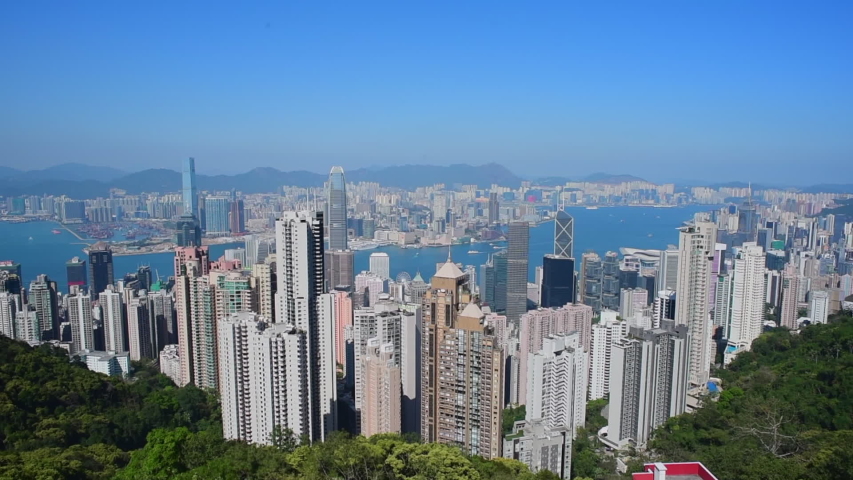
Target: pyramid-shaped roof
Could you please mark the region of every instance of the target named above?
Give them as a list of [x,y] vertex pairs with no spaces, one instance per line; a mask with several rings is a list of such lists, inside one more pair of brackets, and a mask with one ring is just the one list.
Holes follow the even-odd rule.
[[438,271],[434,276],[438,278],[453,279],[457,279],[465,275],[457,265],[450,260],[447,261]]

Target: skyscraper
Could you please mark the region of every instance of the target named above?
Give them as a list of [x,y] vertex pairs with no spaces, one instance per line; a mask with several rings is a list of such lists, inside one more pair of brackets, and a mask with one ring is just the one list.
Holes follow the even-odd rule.
[[507,256],[507,275],[506,316],[510,323],[517,325],[522,314],[527,311],[527,293],[529,246],[529,224],[525,222],[511,222],[509,226]]
[[110,285],[114,283],[113,262],[113,257],[111,247],[105,242],[99,242],[89,247],[89,261],[90,293],[94,299]]
[[589,401],[606,397],[609,393],[610,383],[610,375],[612,356],[612,346],[623,337],[623,329],[625,322],[603,319],[599,323],[592,325],[590,345],[590,364],[588,390]]
[[682,326],[672,328],[672,322],[667,322],[665,329],[647,330],[631,327],[630,334],[612,347],[612,359],[610,373],[610,401],[608,409],[608,432],[605,443],[621,448],[630,442],[640,448],[644,448],[652,431],[671,417],[684,413],[686,405],[688,351],[688,329]]
[[230,231],[229,219],[230,209],[230,198],[222,196],[212,196],[204,198],[204,204],[206,232],[209,235],[227,235]]
[[716,228],[714,223],[701,221],[697,221],[680,229],[678,272],[676,294],[676,324],[688,326],[690,338],[688,378],[693,386],[701,386],[707,383],[710,372],[710,365],[713,359],[710,349],[712,341],[711,321],[709,313],[709,297],[711,278],[711,269],[715,251],[716,237]]
[[352,289],[354,286],[354,253],[350,250],[329,250],[325,252],[325,262],[327,289],[329,291],[336,289]]
[[280,323],[272,324],[269,320],[250,312],[240,312],[221,318],[218,323],[217,338],[218,357],[220,362],[219,377],[223,432],[225,438],[259,444],[273,445],[275,431],[290,429],[297,435],[307,434],[310,426],[305,410],[306,402],[310,395],[309,383],[304,362],[307,345],[307,333],[292,324]]
[[499,201],[497,192],[490,192],[489,196],[488,211],[488,221],[489,225],[493,225],[500,222]]
[[384,252],[375,252],[370,255],[369,260],[369,271],[385,279],[390,279],[390,258],[388,254]]
[[58,340],[60,324],[60,320],[58,312],[58,297],[57,284],[46,275],[40,274],[30,285],[28,294],[30,305],[34,308],[36,313],[39,317],[39,321],[44,331],[42,338]]
[[181,386],[192,383],[201,388],[217,388],[216,369],[214,298],[214,291],[207,277],[210,267],[207,247],[186,247],[175,249],[175,261],[176,275],[174,291],[177,316],[179,353],[181,381],[177,383]]
[[829,292],[825,290],[814,290],[809,292],[809,317],[813,325],[814,324],[824,324],[828,322],[829,308]]
[[570,258],[573,258],[573,245],[574,223],[573,217],[564,210],[561,209],[557,211],[554,227],[555,227],[554,242],[554,255]]
[[620,281],[619,276],[620,272],[618,254],[612,251],[607,251],[602,262],[602,281],[601,285],[602,289],[601,301],[602,309],[607,309],[615,311],[619,311],[620,301]]
[[86,350],[95,350],[94,343],[93,322],[91,300],[89,296],[83,294],[75,287],[69,295],[65,297],[67,310],[68,320],[71,326],[72,346],[72,354],[76,354]]
[[229,224],[229,229],[231,234],[242,234],[245,230],[245,214],[244,203],[242,199],[237,199],[232,201],[230,205]]
[[729,363],[740,351],[749,350],[753,341],[759,336],[763,329],[765,305],[765,257],[764,250],[754,242],[745,242],[736,255],[734,262],[731,302],[730,318],[725,330],[725,337],[728,341],[724,357],[724,364]]
[[323,212],[285,212],[276,223],[277,263],[276,322],[293,326],[307,335],[304,353],[305,376],[307,383],[301,407],[302,420],[299,426],[289,426],[298,435],[306,435],[313,441],[322,441],[337,427],[336,416],[336,381],[334,347],[334,299],[332,294],[324,294],[323,264],[324,260],[323,221]]
[[335,166],[331,170],[329,177],[328,193],[329,227],[329,250],[347,250],[347,208],[346,185],[345,177],[343,168],[339,166]]
[[580,340],[580,345],[584,351],[589,351],[593,312],[590,306],[569,304],[560,308],[548,309],[542,308],[528,312],[522,315],[518,329],[519,335],[518,364],[519,362],[518,399],[514,403],[527,404],[527,392],[524,388],[527,382],[529,356],[537,352],[541,349],[546,338],[550,335],[578,332]]
[[465,291],[466,279],[464,273],[450,259],[432,278],[431,288],[423,298],[421,396],[421,437],[424,442],[436,442],[459,446],[467,454],[493,458],[500,455],[503,372],[503,353],[494,334],[494,328],[484,322],[484,315],[478,306],[470,301],[470,292]]
[[72,286],[77,287],[81,290],[86,290],[87,284],[87,277],[88,273],[85,261],[76,256],[66,263],[67,283],[68,288],[70,292]]
[[176,222],[175,237],[175,242],[178,247],[184,247],[201,246],[201,228],[196,217],[189,215],[181,215]]
[[399,352],[392,343],[381,344],[378,336],[368,340],[364,354],[361,359],[361,370],[364,376],[364,385],[360,419],[360,434],[368,437],[379,433],[401,433],[401,369],[397,356]]
[[783,272],[781,309],[780,314],[780,326],[793,330],[797,329],[798,325],[798,293],[800,281],[799,271],[794,263],[788,263]]
[[601,298],[602,290],[602,264],[600,256],[593,252],[583,253],[582,259],[579,294],[580,299],[582,303],[591,307],[596,312],[600,312],[602,308]]
[[540,306],[544,308],[558,307],[575,302],[575,286],[574,259],[567,257],[555,255],[546,255],[543,259],[541,293],[541,299]]
[[[98,298],[101,309],[101,318],[103,323],[104,333],[105,350],[115,352],[123,352],[127,351],[124,327],[124,307],[121,293],[115,290],[113,286],[109,285],[104,291],[100,293]],[[133,360],[139,360],[139,358],[133,358]]]
[[157,340],[158,334],[156,328],[156,322],[151,310],[151,304],[145,291],[140,291],[139,294],[133,293],[127,304],[128,348],[131,360],[154,359],[158,357],[159,351]]
[[182,189],[183,215],[188,216],[192,216],[199,219],[198,196],[196,187],[195,170],[195,165],[194,158],[191,157],[184,160],[182,172]]

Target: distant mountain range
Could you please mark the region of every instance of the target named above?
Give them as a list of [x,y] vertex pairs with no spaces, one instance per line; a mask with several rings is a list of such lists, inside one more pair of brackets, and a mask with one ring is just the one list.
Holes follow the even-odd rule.
[[[181,188],[181,173],[170,169],[151,169],[130,173],[108,167],[98,167],[75,163],[67,163],[40,170],[26,171],[0,166],[0,196],[38,195],[67,195],[73,198],[107,197],[111,188],[122,189],[131,194],[146,192],[178,192]],[[407,165],[363,168],[345,171],[348,182],[377,182],[384,186],[410,190],[420,187],[443,183],[449,188],[455,185],[477,184],[479,188],[487,188],[494,184],[513,187],[518,187],[524,179],[499,164],[491,163],[477,166],[462,164],[444,166],[422,165]],[[287,172],[264,166],[238,175],[197,175],[198,190],[215,191],[227,191],[233,189],[246,193],[268,193],[280,191],[283,186],[321,187],[327,179],[327,175],[303,170]],[[544,186],[557,186],[573,180],[608,184],[645,180],[635,176],[624,174],[614,175],[603,173],[597,173],[584,177],[549,177],[532,179],[533,184]],[[836,193],[853,192],[853,185],[828,185],[824,184],[798,189],[804,192],[821,192]],[[739,181],[710,186],[747,186]],[[762,189],[760,185],[752,184],[754,189]]]

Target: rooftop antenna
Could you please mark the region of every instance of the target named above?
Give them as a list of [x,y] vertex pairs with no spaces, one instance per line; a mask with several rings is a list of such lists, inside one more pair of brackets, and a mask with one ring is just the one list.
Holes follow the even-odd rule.
[[451,252],[451,245],[448,245],[448,254],[447,263],[452,263]]

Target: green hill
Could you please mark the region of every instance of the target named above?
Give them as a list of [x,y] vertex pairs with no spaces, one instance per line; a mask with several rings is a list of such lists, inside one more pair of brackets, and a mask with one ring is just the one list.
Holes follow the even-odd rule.
[[762,335],[753,344],[751,352],[741,354],[726,370],[717,373],[723,380],[724,391],[716,402],[709,402],[696,412],[671,419],[656,432],[651,445],[654,459],[664,461],[701,461],[713,471],[718,478],[730,480],[746,479],[824,480],[853,478],[853,317],[841,313],[830,318],[831,324],[810,326],[798,334],[779,329]]
[[137,373],[128,381],[92,372],[78,362],[69,362],[64,351],[46,346],[37,348],[0,336],[0,479],[116,479],[133,480],[180,479],[340,479],[363,480],[420,479],[545,480],[557,478],[549,472],[532,475],[523,464],[513,460],[471,458],[452,446],[416,443],[397,435],[379,435],[369,438],[335,434],[328,442],[303,446],[283,431],[276,446],[262,447],[222,439],[218,402],[214,395],[191,386],[178,388],[167,378],[146,365],[137,365]]

